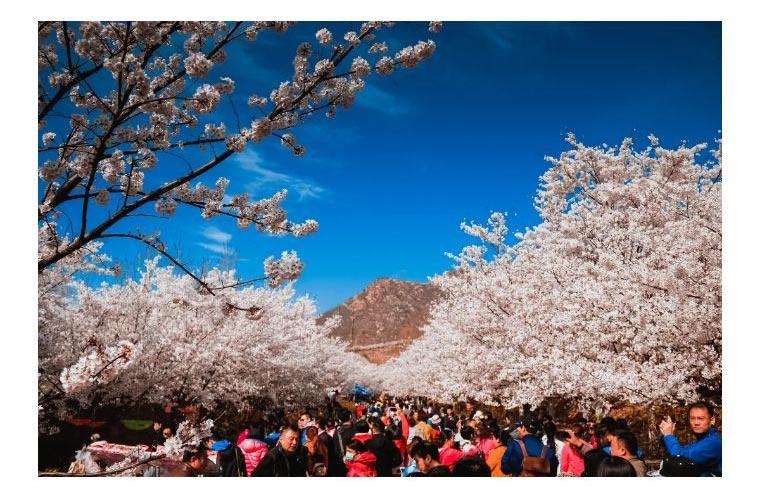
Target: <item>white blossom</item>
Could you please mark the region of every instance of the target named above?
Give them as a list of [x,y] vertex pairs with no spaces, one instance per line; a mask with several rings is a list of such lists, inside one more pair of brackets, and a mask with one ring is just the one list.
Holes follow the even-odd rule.
[[199,52],[192,53],[184,60],[184,64],[187,74],[192,77],[205,78],[208,73],[213,66],[213,62],[206,57],[203,53]]
[[375,66],[377,72],[382,75],[388,75],[392,73],[394,69],[394,64],[392,59],[388,56],[384,56],[380,59],[379,59]]
[[269,287],[278,287],[286,281],[291,281],[297,279],[300,275],[303,269],[303,263],[298,259],[297,254],[293,251],[289,252],[285,251],[281,253],[281,258],[278,260],[273,257],[268,257],[264,262],[264,273],[268,280]]
[[361,57],[357,57],[352,61],[351,70],[356,76],[360,77],[364,77],[368,76],[371,72],[371,68],[369,64],[366,60]]
[[357,46],[362,42],[356,32],[352,31],[348,31],[344,36],[344,38],[349,44],[350,45],[355,47]]
[[216,88],[208,84],[204,84],[197,89],[193,96],[192,104],[196,111],[202,114],[208,113],[215,109],[220,101],[220,93]]
[[332,42],[333,37],[331,32],[324,27],[316,32],[316,38],[320,44],[326,45]]
[[429,31],[434,33],[438,33],[442,30],[443,24],[442,22],[438,21],[432,21],[429,23],[429,27],[428,29]]

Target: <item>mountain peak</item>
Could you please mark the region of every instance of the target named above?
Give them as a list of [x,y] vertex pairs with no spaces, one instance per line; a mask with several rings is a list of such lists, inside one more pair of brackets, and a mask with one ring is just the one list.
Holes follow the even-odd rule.
[[421,329],[428,320],[432,304],[441,294],[437,288],[429,284],[401,280],[388,277],[382,277],[375,280],[359,293],[340,305],[324,313],[320,319],[322,321],[336,314],[341,316],[341,324],[334,330],[333,335],[349,343],[349,349],[362,355],[372,362],[381,363],[398,354],[421,335]]

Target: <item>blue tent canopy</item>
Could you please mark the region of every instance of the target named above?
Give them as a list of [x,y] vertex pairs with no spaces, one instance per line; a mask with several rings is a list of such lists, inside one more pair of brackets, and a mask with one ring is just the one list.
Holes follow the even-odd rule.
[[370,388],[365,388],[357,384],[356,383],[353,390],[353,394],[357,397],[369,398],[372,396],[372,392]]

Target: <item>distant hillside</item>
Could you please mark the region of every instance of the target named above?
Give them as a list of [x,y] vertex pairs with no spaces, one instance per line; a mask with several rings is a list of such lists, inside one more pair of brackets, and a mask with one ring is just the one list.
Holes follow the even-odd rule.
[[328,311],[320,318],[320,322],[336,313],[342,317],[341,325],[332,333],[349,343],[349,349],[358,353],[375,363],[382,363],[399,354],[415,339],[421,335],[421,327],[427,322],[431,305],[442,293],[432,285],[385,278],[379,278],[360,293],[352,297],[343,304]]

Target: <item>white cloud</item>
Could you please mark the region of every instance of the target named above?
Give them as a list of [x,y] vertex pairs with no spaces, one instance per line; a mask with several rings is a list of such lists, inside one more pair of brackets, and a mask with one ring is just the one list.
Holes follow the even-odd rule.
[[228,255],[234,252],[233,248],[228,245],[232,238],[231,234],[212,226],[211,226],[201,230],[201,235],[206,238],[210,242],[198,241],[196,244],[206,250],[215,253],[222,255]]
[[203,236],[218,243],[227,243],[232,239],[232,235],[215,227],[211,226],[203,230],[202,233]]
[[212,243],[198,242],[197,244],[203,248],[209,251],[223,255],[227,255],[233,252],[227,245],[216,243]]
[[295,176],[276,171],[268,168],[264,166],[262,157],[255,151],[251,149],[248,149],[236,155],[234,160],[245,170],[254,173],[257,177],[245,186],[253,194],[260,192],[267,187],[286,188],[296,193],[299,200],[312,199],[318,199],[328,192],[327,189],[312,182],[305,178]]

